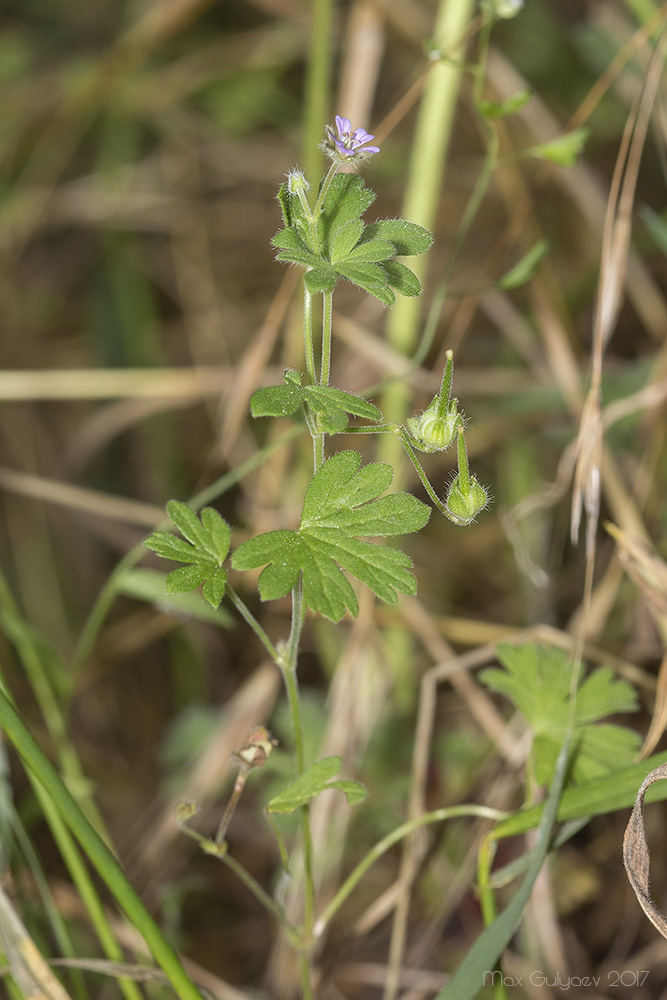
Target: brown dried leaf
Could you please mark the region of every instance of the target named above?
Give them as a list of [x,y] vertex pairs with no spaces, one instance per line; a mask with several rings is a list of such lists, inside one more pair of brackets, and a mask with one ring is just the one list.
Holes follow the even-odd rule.
[[645,543],[632,537],[615,525],[608,523],[604,526],[616,541],[619,560],[627,573],[642,593],[653,611],[662,616],[667,616],[667,563]]
[[632,814],[625,833],[623,847],[623,858],[628,878],[643,910],[648,918],[662,935],[667,939],[667,919],[654,903],[649,892],[649,879],[650,857],[645,831],[643,808],[646,790],[655,782],[667,778],[667,761],[649,774],[642,784],[638,792]]

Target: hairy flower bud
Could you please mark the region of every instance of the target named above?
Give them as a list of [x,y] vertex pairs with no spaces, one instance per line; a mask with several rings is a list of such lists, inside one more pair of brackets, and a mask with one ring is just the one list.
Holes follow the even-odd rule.
[[458,399],[452,399],[448,404],[445,412],[441,414],[440,396],[435,396],[426,411],[419,416],[408,418],[407,425],[414,444],[420,450],[428,453],[446,450],[453,442],[457,434],[459,426],[463,426],[463,417],[458,412]]

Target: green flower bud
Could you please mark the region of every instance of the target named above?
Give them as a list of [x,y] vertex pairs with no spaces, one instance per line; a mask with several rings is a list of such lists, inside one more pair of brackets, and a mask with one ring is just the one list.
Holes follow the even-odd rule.
[[408,418],[407,425],[415,445],[419,450],[429,453],[447,449],[455,439],[459,426],[463,426],[463,417],[457,412],[458,400],[454,399],[450,401],[444,414],[441,413],[440,396],[435,396],[426,411],[418,417]]
[[288,191],[292,194],[297,194],[300,192],[307,192],[310,186],[306,179],[305,175],[299,170],[296,169],[289,172],[287,182]]
[[459,430],[463,428],[464,422],[462,415],[458,413],[458,400],[451,398],[453,375],[453,352],[448,350],[439,394],[433,398],[426,411],[418,417],[407,418],[407,426],[416,447],[420,450],[428,453],[445,450],[452,444]]
[[469,476],[466,483],[460,474],[453,479],[447,495],[446,506],[456,524],[465,525],[471,523],[475,518],[490,502],[490,497],[487,489],[481,485],[475,476]]
[[489,503],[491,498],[487,489],[481,485],[475,476],[470,474],[466,444],[462,425],[458,431],[458,471],[449,488],[445,504],[448,515],[453,522],[460,525],[469,525],[475,518]]

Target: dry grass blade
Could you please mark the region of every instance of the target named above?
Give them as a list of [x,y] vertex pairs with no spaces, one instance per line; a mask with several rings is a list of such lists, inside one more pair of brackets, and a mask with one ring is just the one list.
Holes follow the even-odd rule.
[[658,45],[648,68],[644,87],[628,118],[615,168],[605,221],[600,279],[595,320],[591,385],[582,415],[576,448],[577,453],[571,514],[571,534],[573,542],[577,541],[582,513],[585,508],[588,521],[586,545],[587,559],[591,562],[594,555],[594,541],[599,513],[600,483],[603,425],[601,410],[602,361],[605,348],[613,331],[622,299],[629,250],[632,209],[642,151],[664,61],[663,47]]
[[8,963],[10,972],[25,1000],[70,1000],[70,996],[55,978],[33,942],[5,893],[0,886],[0,945]]
[[667,938],[667,920],[652,900],[649,890],[649,878],[650,856],[645,831],[643,807],[646,790],[655,782],[667,778],[667,763],[661,765],[649,774],[639,789],[631,817],[625,832],[623,848],[623,856],[627,875],[639,902],[646,915],[663,937]]
[[662,616],[667,616],[667,563],[644,543],[637,541],[615,525],[608,523],[604,526],[616,542],[619,560],[630,577],[640,590],[655,613]]

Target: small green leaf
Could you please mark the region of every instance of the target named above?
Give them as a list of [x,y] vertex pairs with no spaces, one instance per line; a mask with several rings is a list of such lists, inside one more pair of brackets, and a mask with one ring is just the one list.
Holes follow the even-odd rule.
[[167,513],[170,518],[179,529],[182,535],[196,547],[206,548],[206,536],[201,524],[194,511],[186,504],[176,500],[170,500],[166,506]]
[[549,250],[549,243],[542,239],[532,247],[508,272],[495,283],[501,289],[508,290],[518,287],[526,283],[534,276],[540,263]]
[[286,228],[278,232],[273,238],[271,242],[274,247],[279,250],[296,251],[310,255],[315,263],[320,259],[313,253],[311,248],[299,235],[294,229]]
[[330,252],[332,261],[345,258],[357,243],[364,229],[364,224],[360,219],[356,218],[351,220],[343,225],[338,227],[332,235]]
[[324,790],[336,788],[344,792],[350,805],[362,801],[367,797],[367,789],[359,782],[348,779],[331,780],[340,769],[343,759],[337,755],[319,759],[277,795],[272,798],[266,807],[268,813],[292,813],[309,802]]
[[224,594],[228,574],[221,566],[227,556],[230,542],[230,528],[216,510],[209,507],[202,509],[200,520],[192,509],[186,504],[173,500],[167,504],[168,514],[174,523],[189,540],[191,544],[162,531],[155,532],[143,543],[162,557],[189,564],[169,573],[165,582],[168,595],[187,593],[206,581],[204,597],[213,608],[217,608]]
[[571,167],[575,165],[579,156],[583,149],[590,132],[588,128],[583,127],[564,134],[553,140],[530,148],[525,152],[536,158],[549,161],[564,167]]
[[387,280],[391,287],[401,294],[408,297],[413,297],[418,296],[421,292],[421,285],[417,277],[413,271],[398,261],[391,259],[382,262],[382,266],[387,276]]
[[336,409],[375,422],[381,422],[383,418],[380,410],[373,404],[363,398],[331,386],[310,386],[305,388],[306,398],[314,411]]
[[166,574],[142,568],[126,570],[117,583],[118,591],[130,597],[152,604],[162,613],[181,620],[192,619],[204,621],[218,626],[229,627],[234,623],[231,615],[222,607],[213,610],[201,601],[199,596],[191,593],[167,594],[166,589]]
[[262,387],[255,391],[250,398],[250,407],[252,416],[256,418],[269,416],[274,417],[290,416],[297,411],[304,401],[305,397],[304,387],[292,385]]
[[385,273],[380,265],[373,263],[363,263],[352,265],[339,262],[336,266],[338,272],[346,279],[369,293],[387,305],[393,305],[395,298],[394,294],[388,285]]
[[[395,252],[392,244],[385,240],[379,239],[373,239],[360,243],[356,246],[343,258],[343,262],[347,264],[373,263],[383,261],[389,257]],[[334,263],[337,268],[339,261],[335,260]]]
[[337,622],[348,608],[355,616],[358,612],[357,597],[341,569],[347,570],[368,586],[375,594],[388,603],[396,603],[398,593],[412,594],[416,592],[416,582],[410,570],[411,561],[404,553],[360,539],[356,536],[388,536],[420,530],[429,518],[431,510],[414,497],[403,493],[380,497],[390,484],[394,472],[385,463],[372,463],[359,469],[362,457],[355,451],[343,451],[329,458],[315,474],[306,492],[300,529],[294,531],[282,529],[258,536],[242,544],[233,555],[232,564],[236,569],[245,570],[266,566],[259,578],[259,590],[263,601],[283,597],[293,589],[302,573],[304,599],[308,607]]
[[212,608],[218,608],[224,596],[227,580],[227,573],[224,569],[218,568],[209,574],[202,588],[202,595]]
[[198,557],[195,550],[190,544],[166,531],[159,530],[154,532],[142,543],[161,557],[184,562],[196,562]]
[[181,567],[169,573],[166,578],[166,588],[167,594],[180,594],[189,592],[197,588],[206,579],[207,571],[207,567],[198,562],[194,564]]
[[254,417],[271,416],[277,417],[292,415],[306,401],[314,413],[333,414],[332,419],[340,421],[339,413],[343,418],[343,426],[347,426],[346,412],[376,422],[382,421],[381,411],[367,400],[331,386],[303,386],[291,381],[289,385],[265,387],[255,391],[250,400],[251,413]]
[[412,222],[402,219],[382,219],[368,225],[364,231],[363,240],[369,240],[379,238],[388,241],[393,244],[394,249],[393,253],[399,256],[405,256],[418,255],[427,252],[433,242],[433,237],[426,229]]
[[231,535],[229,526],[215,509],[208,507],[204,507],[200,515],[205,534],[208,541],[207,547],[220,565],[226,559],[229,551]]
[[343,779],[330,782],[326,788],[334,788],[342,791],[345,795],[349,805],[353,805],[363,801],[368,797],[368,791],[365,785],[358,781],[351,779]]
[[296,264],[302,266],[316,268],[322,264],[321,258],[307,251],[293,250],[284,250],[276,254],[276,260],[283,262]]
[[502,101],[498,102],[487,100],[480,101],[478,107],[481,114],[489,120],[503,118],[514,114],[523,108],[531,100],[533,95],[531,91],[523,89],[519,91]]
[[337,174],[333,179],[325,198],[321,216],[318,223],[318,235],[325,254],[330,257],[332,245],[341,229],[350,221],[359,219],[375,199],[375,193],[365,186],[363,179],[358,174]]

